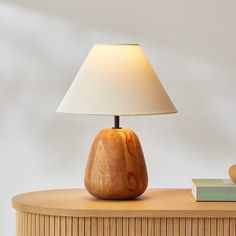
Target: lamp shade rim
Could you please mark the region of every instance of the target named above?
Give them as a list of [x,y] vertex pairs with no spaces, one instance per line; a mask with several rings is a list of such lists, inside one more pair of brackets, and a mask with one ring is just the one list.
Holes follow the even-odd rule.
[[140,112],[138,113],[134,112],[130,113],[118,113],[100,112],[99,113],[93,112],[95,113],[88,112],[70,111],[64,111],[59,109],[55,110],[60,113],[74,114],[85,115],[105,116],[140,116],[153,115],[157,115],[174,114],[179,112],[176,109],[172,111],[152,112],[144,113],[146,112],[140,113]]

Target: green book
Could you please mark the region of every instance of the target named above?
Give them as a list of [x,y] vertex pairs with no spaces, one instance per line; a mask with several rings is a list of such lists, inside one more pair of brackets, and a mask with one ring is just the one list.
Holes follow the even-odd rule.
[[192,194],[196,201],[236,201],[236,184],[230,179],[192,179]]

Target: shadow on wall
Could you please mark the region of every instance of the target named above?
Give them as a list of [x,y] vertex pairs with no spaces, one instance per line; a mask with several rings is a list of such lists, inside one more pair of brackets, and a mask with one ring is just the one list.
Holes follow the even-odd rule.
[[31,8],[38,12],[44,13],[68,20],[77,24],[106,31],[127,35],[132,35],[139,39],[141,38],[150,41],[155,42],[167,48],[171,48],[189,54],[211,59],[220,63],[235,66],[236,64],[235,56],[236,52],[235,44],[236,38],[235,25],[235,15],[236,1],[230,0],[225,2],[212,0],[198,1],[181,0],[179,1],[161,0],[139,1],[135,0],[127,1],[124,0],[116,1],[103,0],[98,2],[82,0],[59,1],[53,0],[49,1],[13,0],[8,0],[7,3],[12,3],[21,7]]
[[[11,113],[21,113],[21,117],[14,123],[15,129],[27,136],[39,150],[46,149],[45,156],[61,156],[61,160],[67,151],[76,147],[75,140],[77,135],[73,127],[83,130],[85,136],[90,132],[92,138],[94,134],[95,119],[86,117],[74,118],[56,115],[55,110],[94,41],[120,40],[125,41],[137,40],[144,43],[145,50],[153,65],[157,70],[160,77],[176,105],[179,112],[175,119],[162,118],[150,120],[153,124],[141,124],[151,131],[154,138],[157,134],[168,139],[166,133],[175,131],[174,139],[186,149],[186,153],[178,153],[178,155],[188,155],[189,149],[194,157],[194,152],[201,154],[202,158],[207,156],[220,158],[224,155],[228,155],[231,159],[235,153],[236,132],[234,122],[236,115],[233,109],[236,100],[235,87],[235,47],[236,32],[231,30],[236,18],[233,14],[236,2],[229,1],[223,5],[218,2],[208,0],[203,3],[194,1],[179,1],[175,3],[167,1],[151,1],[147,4],[141,1],[137,2],[118,2],[102,1],[92,4],[88,1],[63,1],[59,3],[54,0],[44,2],[24,0],[20,5],[18,1],[10,1],[13,5],[3,3],[0,27],[2,28],[0,36],[2,53],[1,59],[2,71],[7,77],[1,78],[2,88],[1,94],[6,118],[4,125],[5,129],[10,129],[9,117],[17,117]],[[68,141],[59,153],[56,147],[61,145],[63,136],[69,137]],[[133,118],[132,124],[134,128],[139,126],[141,120]],[[72,151],[68,152],[68,158],[74,158]],[[7,97],[12,95],[10,107]],[[83,150],[83,143],[80,143],[78,149]],[[103,121],[101,127],[110,126]],[[175,156],[177,151],[168,150]],[[89,150],[90,142],[85,150]],[[53,141],[54,148],[50,145]],[[223,19],[218,15],[224,15]]]
[[75,186],[83,186],[83,171],[92,140],[98,130],[112,125],[112,119],[108,117],[100,117],[57,114],[55,110],[68,88],[90,48],[94,42],[141,42],[148,57],[179,111],[176,116],[130,117],[122,118],[122,127],[129,127],[138,132],[148,162],[150,186],[177,187],[189,187],[189,182],[192,177],[221,176],[230,164],[235,163],[236,149],[236,113],[235,109],[236,99],[236,59],[236,33],[234,29],[236,1],[232,0],[224,1],[217,0],[193,1],[186,0],[174,1],[165,0],[97,1],[82,0],[56,1],[7,0],[0,2],[0,103],[1,110],[0,135],[1,150],[0,183],[2,187],[1,214],[5,220],[0,227],[2,235],[10,236],[14,234],[14,217],[9,200],[14,194],[35,189]]

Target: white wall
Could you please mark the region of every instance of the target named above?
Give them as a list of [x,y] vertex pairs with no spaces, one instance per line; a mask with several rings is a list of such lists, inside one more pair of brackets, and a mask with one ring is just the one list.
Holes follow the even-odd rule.
[[114,1],[108,0],[92,1],[70,0],[56,1],[9,0],[0,2],[0,160],[0,236],[13,236],[15,231],[14,211],[11,207],[11,197],[22,192],[54,188],[83,187],[83,172],[90,146],[96,132],[112,125],[112,117],[100,117],[73,115],[56,113],[55,110],[73,79],[83,60],[94,42],[140,42],[152,64],[179,111],[178,115],[171,115],[122,118],[122,126],[131,128],[137,132],[142,143],[149,172],[149,187],[191,187],[191,178],[226,178],[228,167],[236,161],[236,45],[235,14],[236,2],[232,0],[181,0],[177,1],[163,0],[124,0]]

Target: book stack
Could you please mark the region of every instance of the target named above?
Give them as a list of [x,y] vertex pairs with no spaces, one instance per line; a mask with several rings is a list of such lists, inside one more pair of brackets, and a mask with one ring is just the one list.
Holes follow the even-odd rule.
[[192,182],[192,194],[195,200],[198,201],[236,201],[236,184],[230,179],[193,179]]

